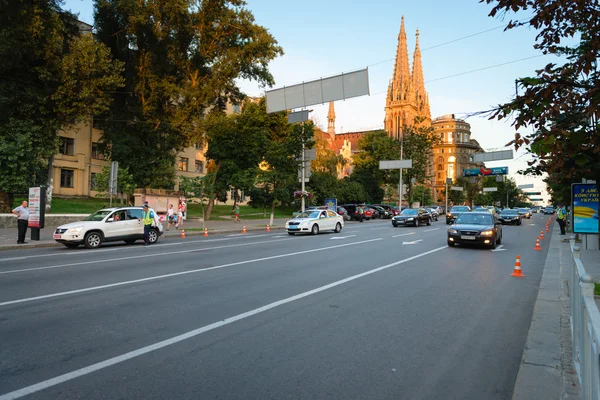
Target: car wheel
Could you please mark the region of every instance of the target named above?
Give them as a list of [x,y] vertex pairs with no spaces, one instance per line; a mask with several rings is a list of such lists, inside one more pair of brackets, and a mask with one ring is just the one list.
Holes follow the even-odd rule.
[[455,245],[455,243],[450,241],[447,242],[447,243],[449,247],[454,247]]
[[337,233],[339,233],[342,229],[342,227],[340,223],[338,222],[336,225],[334,232]]
[[291,236],[295,235],[295,232],[288,232],[288,235],[292,235]]
[[88,232],[85,236],[84,240],[84,244],[86,248],[91,249],[97,248],[101,246],[103,239],[102,234],[99,232]]
[[392,223],[393,228],[394,227],[398,227],[398,224],[393,222]]
[[319,232],[319,226],[317,224],[313,224],[312,228],[311,229],[311,234],[313,235],[317,235]]
[[148,236],[149,243],[152,244],[156,243],[158,240],[159,234],[158,236],[158,231],[155,229],[150,229]]
[[128,239],[124,240],[125,243],[129,245],[131,245],[135,243],[136,241],[136,239]]
[[431,225],[431,221],[428,217],[427,224],[427,226],[430,226]]
[[517,225],[521,225],[522,224],[520,220],[517,224]]
[[63,243],[66,247],[70,249],[74,249],[78,247],[80,245],[76,243]]

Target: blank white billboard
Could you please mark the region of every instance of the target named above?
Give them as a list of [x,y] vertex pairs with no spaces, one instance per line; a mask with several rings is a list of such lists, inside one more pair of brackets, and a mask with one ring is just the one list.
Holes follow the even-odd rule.
[[412,159],[407,159],[409,160],[383,160],[379,162],[379,169],[397,169],[412,168]]
[[513,150],[504,150],[502,151],[498,151],[481,153],[477,153],[473,155],[474,162],[486,162],[513,159]]
[[366,68],[361,70],[308,82],[272,90],[266,91],[266,104],[268,113],[306,107],[313,105],[326,103],[332,101],[342,100],[365,95],[369,95],[368,69]]

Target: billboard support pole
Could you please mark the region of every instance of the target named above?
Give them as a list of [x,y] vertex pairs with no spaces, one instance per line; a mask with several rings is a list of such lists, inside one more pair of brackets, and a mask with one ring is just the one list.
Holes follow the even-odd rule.
[[[402,204],[403,186],[403,170],[404,169],[400,168],[399,181],[399,203],[398,208],[401,213],[402,210]],[[401,149],[400,160],[403,160],[403,146],[404,132],[402,132],[401,145]]]
[[302,191],[301,200],[301,212],[304,213],[305,211],[305,199],[304,195],[305,189],[305,157],[304,150],[305,152],[304,139],[304,122],[302,122],[302,151],[301,178],[301,193]]

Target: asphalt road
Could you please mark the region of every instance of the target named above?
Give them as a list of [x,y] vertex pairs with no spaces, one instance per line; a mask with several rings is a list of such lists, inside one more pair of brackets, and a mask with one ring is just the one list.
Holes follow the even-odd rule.
[[[347,223],[341,234],[326,233],[315,236],[289,236],[283,231],[189,238],[149,246],[108,246],[98,250],[50,248],[3,252],[0,256],[0,400],[19,398],[36,399],[500,399],[510,400],[530,322],[547,251],[532,250],[547,217],[536,214],[521,226],[504,226],[503,246],[497,250],[446,246],[446,225],[442,220],[429,226],[393,228],[388,220]],[[516,255],[520,255],[525,279],[511,278]]]

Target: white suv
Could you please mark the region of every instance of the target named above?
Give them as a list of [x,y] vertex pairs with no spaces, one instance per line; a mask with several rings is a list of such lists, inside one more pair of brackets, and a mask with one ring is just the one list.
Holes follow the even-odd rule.
[[[53,237],[56,241],[63,244],[69,248],[75,248],[82,244],[91,249],[96,248],[101,246],[103,242],[118,241],[123,240],[128,244],[132,244],[137,240],[144,240],[144,226],[142,221],[143,213],[142,207],[114,207],[100,210],[86,218],[85,220],[71,223],[59,226],[54,232]],[[154,244],[163,233],[164,229],[156,213],[151,209],[154,213],[154,220],[149,236],[150,244]]]

